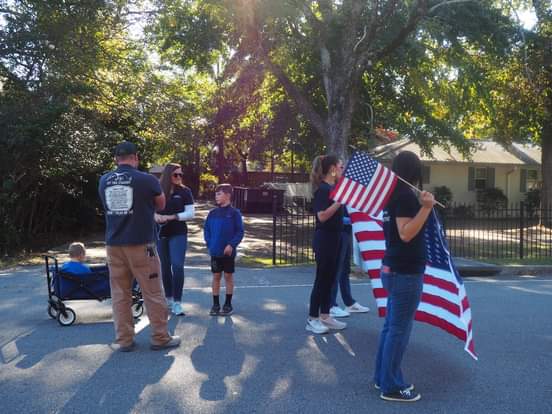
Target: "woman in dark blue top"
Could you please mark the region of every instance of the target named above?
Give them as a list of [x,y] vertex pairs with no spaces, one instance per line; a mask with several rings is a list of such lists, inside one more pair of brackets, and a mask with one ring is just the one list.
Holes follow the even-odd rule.
[[169,163],[165,167],[161,177],[161,185],[167,201],[165,209],[154,217],[160,226],[158,245],[158,252],[161,263],[163,284],[169,308],[175,315],[185,315],[181,304],[184,281],[184,264],[187,247],[187,226],[186,221],[194,218],[194,201],[191,191],[181,183],[183,175],[181,165],[174,163]]
[[[383,212],[384,230],[386,250],[381,271],[381,281],[388,294],[387,300],[386,319],[381,333],[376,363],[374,380],[376,389],[381,389],[380,398],[389,401],[417,401],[422,397],[415,391],[413,384],[405,382],[401,369],[401,362],[408,343],[416,310],[420,302],[426,258],[425,246],[423,236],[425,223],[435,203],[432,193],[423,191],[419,193],[405,183],[399,181],[389,202]],[[405,151],[396,156],[393,162],[392,169],[396,174],[414,186],[421,188],[422,165],[419,159],[413,152]]]
[[330,329],[344,329],[347,325],[329,316],[332,286],[335,278],[340,239],[343,226],[343,208],[340,203],[334,202],[330,196],[331,191],[341,176],[343,165],[339,159],[332,155],[317,157],[313,163],[313,171],[311,175],[311,181],[314,191],[313,206],[316,222],[313,244],[316,263],[316,276],[311,293],[309,315],[305,330],[318,334],[326,333]]

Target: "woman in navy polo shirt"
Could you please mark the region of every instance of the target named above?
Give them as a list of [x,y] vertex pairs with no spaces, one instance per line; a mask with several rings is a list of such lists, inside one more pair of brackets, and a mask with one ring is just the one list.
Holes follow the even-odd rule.
[[[408,402],[420,400],[421,395],[415,391],[414,385],[405,381],[401,368],[401,362],[409,340],[415,313],[421,298],[426,257],[423,228],[435,202],[433,195],[425,191],[417,192],[405,183],[399,181],[383,213],[383,224],[386,246],[381,273],[381,281],[388,294],[385,323],[381,332],[374,377],[375,387],[382,390],[380,396],[383,400]],[[393,172],[411,184],[421,189],[422,181],[422,165],[416,154],[406,151],[395,156],[392,167]]]
[[165,209],[155,216],[156,222],[161,226],[158,241],[158,251],[161,263],[163,283],[169,309],[176,315],[185,315],[181,303],[184,281],[184,264],[187,247],[187,226],[186,221],[194,218],[194,201],[190,189],[183,185],[182,180],[183,175],[181,165],[174,163],[170,163],[165,166],[161,178],[161,185],[167,201]]
[[309,315],[306,325],[306,330],[318,334],[325,334],[331,329],[341,330],[347,327],[345,323],[335,320],[330,314],[331,290],[335,279],[337,266],[337,258],[343,223],[343,208],[341,204],[332,200],[331,193],[335,185],[342,175],[343,163],[335,155],[317,156],[313,162],[313,170],[311,176],[311,183],[313,187],[314,195],[312,203],[316,223],[313,241],[313,247],[316,263],[316,274],[310,298]]

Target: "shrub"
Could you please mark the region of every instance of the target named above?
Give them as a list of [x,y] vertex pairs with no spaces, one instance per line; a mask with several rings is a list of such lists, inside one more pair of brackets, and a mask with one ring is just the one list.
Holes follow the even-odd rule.
[[529,216],[533,216],[536,213],[540,206],[541,200],[541,190],[537,188],[529,189],[525,195],[524,203],[527,212]]
[[479,190],[477,193],[477,201],[479,209],[483,212],[490,213],[502,208],[506,208],[508,200],[501,189],[497,188],[488,188],[483,190]]

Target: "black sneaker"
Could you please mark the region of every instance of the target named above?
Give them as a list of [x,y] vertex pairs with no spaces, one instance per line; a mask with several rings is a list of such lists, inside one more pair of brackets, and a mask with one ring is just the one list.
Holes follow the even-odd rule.
[[219,315],[220,311],[220,305],[213,305],[209,313],[211,316],[215,316]]
[[220,311],[220,316],[228,316],[232,315],[233,311],[233,309],[231,305],[228,305],[226,303],[223,307],[221,313]]
[[389,393],[383,394],[385,393],[380,393],[380,398],[387,401],[410,402],[417,401],[421,399],[421,395],[411,390],[406,389],[397,392]]

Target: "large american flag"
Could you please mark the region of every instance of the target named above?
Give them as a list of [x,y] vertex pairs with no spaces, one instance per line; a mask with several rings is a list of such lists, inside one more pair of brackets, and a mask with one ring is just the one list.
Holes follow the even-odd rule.
[[[427,260],[424,276],[421,301],[415,315],[415,320],[428,323],[444,330],[465,342],[465,349],[473,358],[477,359],[472,336],[472,326],[471,311],[464,284],[455,267],[450,254],[442,227],[434,211],[427,220],[424,232]],[[385,243],[382,222],[365,213],[349,209],[351,219],[361,261],[362,268],[370,277],[379,315],[385,317],[387,302],[387,293],[383,287],[380,277],[381,262],[385,253]]]
[[397,176],[387,168],[363,152],[355,152],[349,161],[343,176],[337,184],[331,195],[334,200],[358,210],[369,214],[373,216],[377,216],[385,206],[390,195],[393,191],[397,181]]

